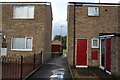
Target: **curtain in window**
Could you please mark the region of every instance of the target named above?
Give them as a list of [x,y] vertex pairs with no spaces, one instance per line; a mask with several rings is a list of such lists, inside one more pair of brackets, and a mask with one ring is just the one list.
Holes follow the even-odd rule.
[[34,18],[34,6],[14,6],[14,18],[24,18],[22,19],[30,18]]
[[14,9],[14,17],[17,18],[26,18],[28,15],[27,11],[28,13],[27,6],[15,6]]
[[97,15],[99,15],[99,8],[97,7],[94,8],[94,13]]
[[26,49],[32,49],[32,38],[27,38],[26,41]]
[[88,7],[88,15],[91,16],[98,16],[99,14],[99,8],[97,7]]
[[34,18],[34,6],[29,6],[28,9],[29,10],[28,13],[29,13],[28,17],[30,18]]
[[13,39],[13,49],[25,49],[25,38],[21,38],[23,37],[19,38],[15,37]]
[[88,15],[94,15],[94,8],[92,7],[88,7]]

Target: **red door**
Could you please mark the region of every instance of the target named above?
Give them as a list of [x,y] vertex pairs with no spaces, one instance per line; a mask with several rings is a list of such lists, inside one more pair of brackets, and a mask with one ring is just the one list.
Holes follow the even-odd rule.
[[77,39],[77,59],[76,64],[80,66],[86,66],[87,64],[87,39]]
[[109,39],[106,39],[106,70],[111,72],[111,38],[107,38]]

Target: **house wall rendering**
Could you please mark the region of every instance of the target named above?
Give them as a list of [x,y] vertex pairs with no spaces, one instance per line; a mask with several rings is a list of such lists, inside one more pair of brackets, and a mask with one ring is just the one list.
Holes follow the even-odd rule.
[[111,71],[113,75],[114,73],[114,76],[118,76],[118,78],[120,74],[119,70],[120,72],[120,66],[119,68],[120,64],[120,41],[119,43],[120,39],[120,36],[114,36],[116,37],[112,37],[112,44],[110,45],[112,45],[111,49],[112,47],[111,55],[112,53],[111,58],[112,58],[111,63]]
[[[42,50],[43,54],[43,61],[45,61],[49,59],[51,57],[49,51],[50,53],[51,48],[51,44],[52,24],[52,13],[51,4],[48,2],[32,2],[26,3],[28,2],[19,3],[15,2],[11,3],[7,2],[9,3],[2,3],[2,21],[2,27],[3,35],[6,35],[7,51],[7,55],[15,55],[19,56],[22,55],[26,56],[35,53],[40,53]],[[23,10],[23,15],[19,14],[21,10]],[[16,43],[20,41],[20,44]],[[26,14],[27,12],[29,14]],[[23,39],[23,43],[22,41]],[[19,48],[18,46],[19,44]],[[28,10],[30,11],[27,11]],[[26,13],[25,12],[26,10]]]

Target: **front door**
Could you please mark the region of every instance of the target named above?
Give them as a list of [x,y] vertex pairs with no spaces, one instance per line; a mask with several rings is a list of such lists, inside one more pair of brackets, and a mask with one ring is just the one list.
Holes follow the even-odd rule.
[[76,62],[77,66],[87,66],[87,39],[77,39],[77,57]]
[[107,38],[109,39],[106,39],[106,70],[110,72],[111,72],[111,38]]

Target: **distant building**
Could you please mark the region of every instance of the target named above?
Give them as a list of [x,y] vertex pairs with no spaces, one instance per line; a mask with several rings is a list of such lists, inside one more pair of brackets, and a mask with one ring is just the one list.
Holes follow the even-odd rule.
[[26,56],[30,54],[36,53],[36,54],[41,52],[42,51],[43,62],[49,59],[50,59],[51,55],[49,52],[51,52],[51,43],[52,25],[52,14],[51,3],[49,2],[2,2],[1,4],[0,2],[0,6],[2,6],[2,35],[5,36],[6,41],[7,45],[7,53],[8,57],[10,55],[19,56],[21,55]]
[[117,75],[120,75],[120,53],[119,45],[118,45],[120,41],[119,39],[120,37],[119,35],[120,31],[119,26],[120,8],[118,5],[120,4],[108,3],[91,3],[73,2],[69,2],[68,5],[68,20],[67,18],[68,24],[68,38],[67,49],[68,55],[67,53],[68,64],[72,66],[81,67],[86,67],[91,66],[95,67],[99,66],[102,69],[106,70],[107,73],[120,77]]
[[61,42],[62,41],[56,40],[54,41],[52,41],[52,46],[51,53],[51,57],[54,57],[59,56],[63,54],[63,46]]

